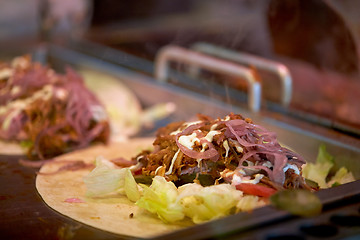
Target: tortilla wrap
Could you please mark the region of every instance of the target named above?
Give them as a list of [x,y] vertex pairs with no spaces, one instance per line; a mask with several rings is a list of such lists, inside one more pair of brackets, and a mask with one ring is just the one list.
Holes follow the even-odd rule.
[[[89,173],[92,169],[84,169],[75,171],[66,171],[51,175],[43,175],[39,174],[36,179],[36,187],[39,193],[47,205],[62,214],[88,225],[104,230],[118,234],[144,238],[152,237],[192,225],[190,220],[175,224],[165,224],[155,215],[153,215],[139,208],[125,196],[121,195],[94,199],[85,197],[86,188],[82,178]],[[102,156],[108,159],[112,159],[118,157],[122,157],[129,159],[141,151],[152,146],[153,138],[143,138],[139,139],[132,139],[125,143],[116,142],[112,143],[108,146],[100,145],[94,146],[90,148],[69,153],[57,158],[56,161],[46,164],[40,169],[40,173],[50,173],[54,172],[68,161],[75,160],[82,160],[87,163],[93,163],[97,156]],[[82,199],[83,203],[71,203],[64,201],[70,198]],[[133,218],[129,216],[133,214]]]
[[[83,76],[86,86],[92,91],[93,91],[105,107],[109,115],[111,130],[111,137],[110,141],[125,141],[130,136],[138,132],[140,125],[140,120],[142,112],[142,109],[139,101],[132,91],[117,79],[114,77],[91,70],[80,69],[78,73]],[[20,145],[20,143],[13,141],[5,141],[0,139],[0,154],[9,155],[25,155],[27,152],[27,148]]]
[[27,151],[27,149],[23,147],[17,142],[0,140],[0,154],[7,155],[25,155]]

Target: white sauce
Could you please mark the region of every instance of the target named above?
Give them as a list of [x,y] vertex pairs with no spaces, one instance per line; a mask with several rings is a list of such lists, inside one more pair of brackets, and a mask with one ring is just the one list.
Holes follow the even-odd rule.
[[163,168],[163,166],[159,166],[155,171],[155,175],[157,175],[158,171],[162,168]]
[[129,168],[131,171],[139,168],[141,166],[139,165],[143,165],[141,163],[137,163],[137,164],[129,167]]
[[174,155],[172,159],[171,164],[168,171],[164,174],[167,175],[171,174],[173,170],[173,166],[176,160],[179,153],[180,153],[180,149],[178,149],[178,150]]
[[197,120],[199,121],[187,122],[182,125],[185,125],[186,127],[190,127],[189,126],[201,123],[203,122],[201,120]]
[[238,153],[242,153],[243,151],[243,149],[238,141],[231,139],[230,140],[235,146],[236,150]]
[[182,132],[179,128],[178,130],[171,132],[170,135],[177,135],[177,134]]
[[68,93],[65,89],[61,88],[57,88],[59,89],[56,89],[55,93],[56,97],[57,98],[61,100],[65,100],[68,94]]
[[264,166],[268,168],[269,168],[273,167],[272,163],[269,161],[267,161],[263,163],[262,166]]
[[[190,135],[183,135],[179,137],[178,142],[189,149],[193,149],[194,145],[196,142],[200,143],[201,139],[197,138],[196,132],[194,132]],[[214,136],[221,133],[220,131],[211,131],[202,139],[206,139],[208,142],[212,142]],[[202,146],[202,151],[204,151],[205,146],[206,148],[206,144],[205,142]]]
[[265,176],[262,174],[256,174],[254,179],[248,179],[247,177],[243,178],[240,176],[236,174],[233,175],[232,183],[233,185],[237,185],[241,183],[247,183],[256,184],[260,182],[260,180]]
[[200,170],[201,168],[201,163],[202,159],[196,159],[196,160],[198,164],[199,165],[197,165]]
[[210,129],[210,131],[213,131],[216,127],[217,129],[218,124],[213,124]]
[[292,164],[288,164],[287,162],[287,164],[283,169],[284,173],[285,172],[289,169],[293,169],[297,175],[300,175],[300,172],[297,166]]
[[224,147],[226,151],[225,158],[229,157],[228,156],[229,151],[230,149],[228,143],[228,141],[226,140],[224,141],[223,142],[223,147]]
[[35,92],[31,97],[24,99],[20,99],[9,103],[5,106],[1,106],[0,109],[0,114],[3,114],[7,112],[13,108],[13,112],[7,116],[2,125],[2,129],[6,130],[9,127],[12,120],[14,118],[23,110],[29,105],[30,105],[34,102],[39,99],[43,99],[45,101],[49,100],[51,97],[53,93],[53,87],[50,85],[45,85],[43,88]]
[[20,92],[21,88],[18,86],[16,86],[11,89],[11,94],[14,95],[18,94]]
[[217,135],[221,133],[220,131],[216,131],[212,130],[213,131],[209,131],[207,135],[205,137],[206,140],[210,142],[214,141],[213,140],[213,138],[216,134]]
[[247,164],[247,166],[254,166],[254,163],[251,161],[245,160],[245,161]]
[[200,141],[197,137],[196,133],[194,132],[190,135],[184,135],[179,137],[178,142],[182,145],[189,149],[193,149],[193,146],[195,142],[200,142]]
[[6,79],[11,77],[13,74],[13,70],[9,68],[4,68],[6,69],[2,69],[0,72],[0,80]]
[[[180,136],[178,140],[179,144],[180,144],[189,149],[193,149],[195,143],[200,143],[201,139],[198,138],[196,132],[191,133],[193,134],[188,135],[184,135]],[[217,127],[217,124],[214,124],[211,128],[211,129],[203,139],[205,139],[209,142],[213,141],[214,136],[221,133],[221,131],[218,131],[212,130]],[[176,159],[180,150],[180,148],[175,154],[173,158],[169,169],[164,175],[168,175],[172,173],[173,166]],[[197,124],[203,122],[201,121],[196,121],[194,122],[183,123],[185,124],[181,125],[186,127]],[[181,127],[180,128],[169,134],[171,135],[175,135],[181,132]],[[206,143],[203,143],[200,152],[204,152],[206,147]],[[198,162],[198,166],[200,169],[202,159],[198,159],[196,161]],[[227,144],[228,150],[229,148]]]
[[225,121],[226,121],[230,120],[230,116],[228,115],[223,119],[220,120]]

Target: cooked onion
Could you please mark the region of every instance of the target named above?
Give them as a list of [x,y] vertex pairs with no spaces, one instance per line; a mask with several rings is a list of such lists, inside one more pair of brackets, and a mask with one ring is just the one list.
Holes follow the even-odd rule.
[[203,122],[202,124],[198,124],[192,125],[188,127],[180,133],[178,133],[175,137],[176,143],[179,148],[183,153],[189,157],[196,159],[211,159],[214,161],[218,160],[219,154],[217,151],[214,147],[212,143],[211,143],[205,139],[201,139],[201,144],[204,143],[208,146],[208,149],[203,152],[201,152],[194,150],[188,148],[182,145],[178,140],[180,136],[185,135],[194,131],[194,130],[199,128],[205,124]]

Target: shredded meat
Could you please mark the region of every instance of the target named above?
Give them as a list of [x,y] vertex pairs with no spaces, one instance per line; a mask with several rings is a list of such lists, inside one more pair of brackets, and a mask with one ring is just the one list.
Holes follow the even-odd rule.
[[257,173],[264,175],[259,182],[277,190],[288,188],[300,188],[311,189],[305,182],[301,175],[296,175],[291,167],[284,173],[284,167],[291,163],[293,168],[297,167],[301,172],[301,167],[305,162],[299,155],[283,147],[277,142],[275,134],[253,123],[251,119],[245,119],[240,115],[231,113],[224,119],[213,119],[204,115],[198,115],[199,121],[188,123],[180,122],[174,123],[159,129],[153,144],[156,150],[152,152],[145,151],[136,156],[132,161],[139,160],[143,165],[142,174],[148,176],[162,175],[169,181],[176,181],[185,179],[188,175],[197,176],[193,181],[199,181],[199,176],[206,176],[212,179],[212,184],[221,180],[230,183],[235,175],[245,179],[253,179]]
[[95,95],[85,86],[82,78],[74,72],[71,68],[67,68],[64,75],[57,74],[51,69],[38,63],[31,62],[30,57],[26,56],[14,59],[11,64],[4,63],[0,65],[0,106],[0,138],[5,140],[26,141],[30,143],[28,151],[28,157],[32,159],[42,159],[51,158],[57,155],[87,146],[93,142],[97,141],[106,143],[109,139],[110,131],[109,122],[105,112],[104,108]]

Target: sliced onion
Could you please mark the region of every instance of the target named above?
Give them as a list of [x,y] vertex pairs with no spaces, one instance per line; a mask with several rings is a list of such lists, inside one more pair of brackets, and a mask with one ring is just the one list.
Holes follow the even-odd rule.
[[177,145],[182,152],[187,156],[196,159],[211,159],[214,161],[218,160],[219,156],[219,154],[212,144],[208,145],[209,147],[209,149],[208,149],[203,152],[199,152],[195,150],[190,149],[184,146],[180,143],[178,142],[178,138],[176,138],[176,141]]
[[[269,131],[264,128],[257,125],[251,124],[239,119],[231,120],[224,124],[229,128],[225,131],[225,135],[232,138],[235,137],[240,144],[245,147],[263,146],[268,145],[270,148],[279,147],[281,146],[277,142],[275,133]],[[247,141],[241,138],[242,136],[246,136],[247,138],[253,141]],[[259,137],[257,138],[253,136]],[[267,142],[266,144],[263,142]],[[257,130],[260,129],[261,131]],[[241,128],[238,127],[241,126]]]
[[187,135],[191,133],[196,129],[198,129],[205,125],[205,122],[201,122],[201,123],[194,124],[189,126],[186,128],[181,132],[176,135],[177,138],[183,135]]
[[270,180],[272,180],[274,178],[273,175],[273,171],[267,167],[258,165],[253,165],[255,166],[241,166],[238,168],[243,169],[259,169],[264,170],[267,174]]
[[[234,120],[232,120],[225,123],[229,131],[225,131],[225,135],[228,137],[235,137],[240,144],[245,147],[251,147],[256,146],[259,144],[254,142],[252,143],[248,142],[242,139],[241,136],[243,136],[249,134],[249,130],[245,128],[239,129],[241,130],[236,130],[234,129],[234,121],[238,120],[241,121],[238,119]],[[247,123],[245,121],[241,120],[243,123]],[[236,123],[241,123],[239,122],[235,122]]]
[[38,160],[36,161],[20,159],[19,162],[20,165],[27,167],[35,168],[39,168],[46,163],[53,162],[56,160],[54,159]]
[[214,161],[217,161],[219,157],[219,153],[217,151],[214,147],[213,144],[208,141],[204,139],[201,140],[201,143],[205,142],[209,148],[203,152],[199,152],[195,150],[191,149],[188,148],[184,146],[178,141],[179,137],[183,135],[187,135],[191,133],[195,130],[205,125],[204,121],[201,123],[195,124],[190,126],[186,128],[180,133],[177,134],[175,138],[176,142],[177,145],[182,152],[187,156],[196,159],[210,159]]
[[273,179],[270,179],[273,181],[282,185],[284,184],[285,180],[285,173],[283,170],[287,163],[287,158],[285,155],[281,154],[274,154],[275,160],[274,158],[273,173]]

